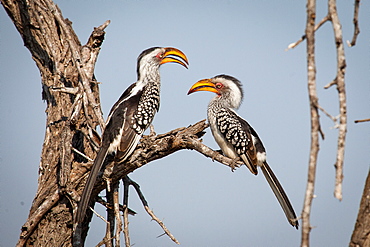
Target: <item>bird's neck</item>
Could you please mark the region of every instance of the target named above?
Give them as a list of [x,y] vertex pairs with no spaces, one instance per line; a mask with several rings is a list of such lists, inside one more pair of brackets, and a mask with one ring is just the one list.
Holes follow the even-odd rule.
[[138,81],[142,82],[145,84],[152,82],[158,82],[159,84],[160,80],[159,66],[160,65],[147,63],[143,65],[140,68],[138,75]]
[[159,66],[151,65],[152,66],[145,65],[140,68],[138,75],[138,80],[136,83],[136,87],[140,88],[145,91],[144,92],[144,93],[149,91],[153,89],[157,91],[161,90],[160,89],[160,79]]
[[210,101],[209,105],[211,106],[215,106],[215,110],[216,109],[226,108],[235,110],[239,108],[240,102],[235,102],[229,97],[225,97],[225,95],[217,95]]

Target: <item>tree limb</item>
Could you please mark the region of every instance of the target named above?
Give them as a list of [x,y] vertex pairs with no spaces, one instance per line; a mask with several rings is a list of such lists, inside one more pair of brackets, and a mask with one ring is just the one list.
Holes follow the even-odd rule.
[[[289,44],[285,51],[287,51],[291,49],[293,49],[306,39],[306,34],[302,36],[299,40],[294,43]],[[330,20],[330,16],[328,15],[326,16],[315,26],[314,30],[315,32],[326,22]]]
[[369,122],[370,120],[370,118],[366,119],[356,120],[353,122],[357,123],[364,122]]
[[348,46],[351,47],[355,46],[356,45],[356,41],[358,36],[360,32],[358,21],[359,12],[360,0],[355,0],[354,9],[354,18],[353,16],[354,32],[353,37],[351,42],[347,41]]
[[20,238],[16,246],[19,247],[24,246],[27,240],[37,226],[40,221],[44,216],[46,212],[50,210],[58,201],[60,197],[59,192],[57,189],[50,198],[47,198],[27,220],[27,221],[22,227],[22,232],[21,230]]
[[341,26],[338,15],[336,7],[336,0],[329,0],[328,5],[329,13],[334,32],[337,56],[337,67],[336,82],[338,94],[339,102],[339,121],[338,128],[339,130],[337,144],[337,152],[335,165],[336,171],[336,180],[335,184],[334,195],[338,200],[342,200],[342,191],[343,173],[343,169],[345,146],[345,141],[347,129],[347,106],[346,102],[345,79],[345,73],[346,63],[344,51],[343,39]]
[[306,50],[307,54],[307,64],[308,86],[308,91],[310,104],[311,126],[311,141],[309,161],[307,184],[306,191],[302,213],[302,226],[301,247],[309,247],[309,240],[310,232],[312,228],[310,222],[310,216],[313,198],[314,198],[314,192],[316,173],[317,160],[319,149],[319,141],[318,134],[320,130],[320,126],[318,108],[318,102],[316,86],[316,74],[315,51],[315,29],[316,7],[316,0],[307,0],[307,11],[306,32],[307,46]]

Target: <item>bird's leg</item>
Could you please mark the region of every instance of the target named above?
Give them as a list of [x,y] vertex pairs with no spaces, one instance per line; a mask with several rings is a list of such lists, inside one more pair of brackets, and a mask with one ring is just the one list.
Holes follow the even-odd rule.
[[150,126],[150,132],[149,136],[151,137],[156,136],[156,132],[155,131],[154,126],[152,123]]
[[[230,167],[232,172],[234,172],[235,169],[240,167],[240,162],[239,164],[240,158],[238,157],[235,158],[234,157],[229,165]],[[219,154],[214,154],[211,158],[212,158],[212,161],[214,161],[217,155],[221,155],[225,156],[222,150],[221,149],[217,150],[213,150]]]

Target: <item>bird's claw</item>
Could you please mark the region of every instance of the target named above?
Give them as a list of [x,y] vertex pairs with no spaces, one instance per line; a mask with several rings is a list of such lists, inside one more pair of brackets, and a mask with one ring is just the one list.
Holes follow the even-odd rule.
[[235,157],[237,158],[232,159],[231,163],[229,165],[231,169],[231,170],[233,173],[236,169],[237,168],[241,167],[239,166],[241,165],[237,162],[240,160],[239,157]]

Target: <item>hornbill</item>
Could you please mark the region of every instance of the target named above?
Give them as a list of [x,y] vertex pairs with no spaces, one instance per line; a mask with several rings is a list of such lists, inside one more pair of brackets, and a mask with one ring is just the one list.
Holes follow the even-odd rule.
[[102,134],[102,140],[100,148],[94,162],[81,197],[76,214],[76,222],[81,223],[85,216],[86,210],[90,202],[91,194],[99,172],[106,164],[105,159],[119,163],[124,161],[129,157],[136,147],[143,133],[150,125],[156,113],[159,109],[160,101],[160,78],[159,67],[163,64],[172,62],[180,64],[187,69],[188,61],[186,55],[181,51],[175,48],[169,47],[165,48],[159,47],[154,47],[143,51],[139,56],[137,60],[137,81],[128,87],[113,106],[108,116],[106,123],[106,127]]
[[243,92],[241,82],[237,79],[228,75],[218,75],[212,78],[200,80],[191,87],[188,93],[189,94],[199,91],[209,91],[218,94],[209,102],[207,113],[209,122],[213,136],[224,154],[235,161],[240,159],[249,169],[254,175],[258,175],[257,166],[259,166],[280,204],[290,224],[297,229],[299,225],[295,212],[282,186],[266,161],[266,152],[261,140],[255,130],[249,125],[247,121],[237,114],[235,110],[238,109],[243,99]]

